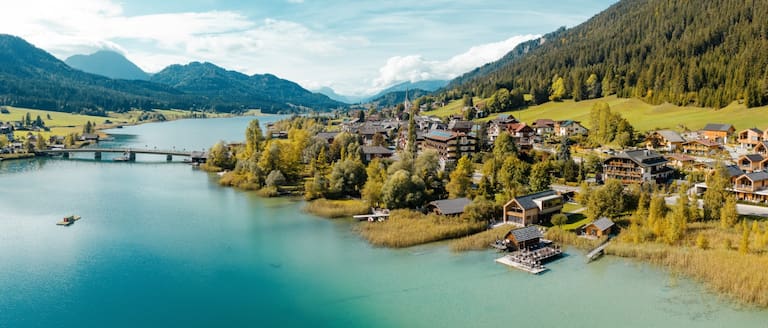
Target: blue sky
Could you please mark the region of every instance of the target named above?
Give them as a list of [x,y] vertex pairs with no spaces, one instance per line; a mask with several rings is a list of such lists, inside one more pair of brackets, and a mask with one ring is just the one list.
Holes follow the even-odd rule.
[[154,1],[144,0],[24,0],[0,10],[0,33],[16,34],[63,59],[74,54],[86,54],[102,49],[116,49],[148,72],[155,72],[170,64],[194,61],[208,61],[226,68],[250,74],[271,73],[297,82],[310,89],[328,86],[343,94],[356,95],[371,93],[398,82],[408,80],[449,79],[482,64],[498,59],[518,43],[552,31],[560,26],[575,26],[613,4],[615,0],[558,1],[510,0],[469,1],[399,0],[378,1],[302,0],[252,1],[218,0]]

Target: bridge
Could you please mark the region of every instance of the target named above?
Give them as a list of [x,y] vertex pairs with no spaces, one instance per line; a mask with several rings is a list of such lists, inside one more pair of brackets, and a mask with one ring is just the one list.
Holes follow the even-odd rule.
[[75,153],[94,153],[94,159],[99,160],[102,158],[102,153],[116,153],[125,155],[121,159],[125,161],[136,161],[136,154],[165,155],[167,161],[172,161],[173,156],[184,157],[189,157],[192,163],[204,163],[207,159],[207,152],[197,151],[162,150],[152,149],[127,148],[80,148],[76,149],[53,149],[37,151],[38,154],[51,155],[57,155],[61,154],[64,158],[69,158],[70,154]]

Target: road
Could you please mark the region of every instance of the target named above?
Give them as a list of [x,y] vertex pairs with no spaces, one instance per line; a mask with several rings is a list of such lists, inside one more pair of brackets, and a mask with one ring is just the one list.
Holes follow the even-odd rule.
[[[755,205],[737,204],[737,211],[740,215],[744,215],[764,217],[768,217],[768,207],[756,206]],[[672,206],[676,204],[678,196],[673,196],[669,197],[665,197],[666,205]],[[699,208],[701,208],[703,204],[703,200],[699,200]]]

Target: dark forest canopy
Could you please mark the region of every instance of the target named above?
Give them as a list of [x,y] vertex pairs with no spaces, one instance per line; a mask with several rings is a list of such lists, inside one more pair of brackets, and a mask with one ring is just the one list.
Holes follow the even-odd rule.
[[571,29],[561,29],[542,38],[521,44],[500,61],[479,68],[452,81],[443,93],[451,95],[471,94],[489,98],[497,89],[519,90],[533,95],[536,103],[565,98],[580,100],[616,94],[620,97],[636,97],[654,104],[668,102],[678,105],[692,105],[720,108],[735,100],[742,100],[750,107],[768,105],[768,2],[747,0],[706,0],[694,1],[672,0],[625,0],[616,4],[584,23]]

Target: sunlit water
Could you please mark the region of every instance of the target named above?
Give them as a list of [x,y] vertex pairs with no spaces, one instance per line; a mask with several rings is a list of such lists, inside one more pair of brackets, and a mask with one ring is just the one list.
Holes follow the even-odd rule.
[[[549,265],[551,271],[536,277],[492,262],[499,254],[489,251],[453,254],[442,244],[398,250],[372,248],[352,231],[356,221],[320,219],[301,212],[302,202],[284,199],[261,199],[251,194],[217,186],[215,177],[180,163],[166,163],[163,156],[140,158],[138,163],[117,163],[109,160],[95,161],[83,154],[81,159],[55,159],[0,162],[0,327],[293,327],[509,327],[514,326],[575,327],[768,327],[768,312],[740,307],[709,293],[698,284],[641,263],[608,257],[586,265],[583,254],[569,249],[568,256]],[[189,120],[122,128],[110,146],[201,149],[219,140],[239,141],[250,118]],[[55,226],[55,222],[68,213],[84,217],[70,227]]]

